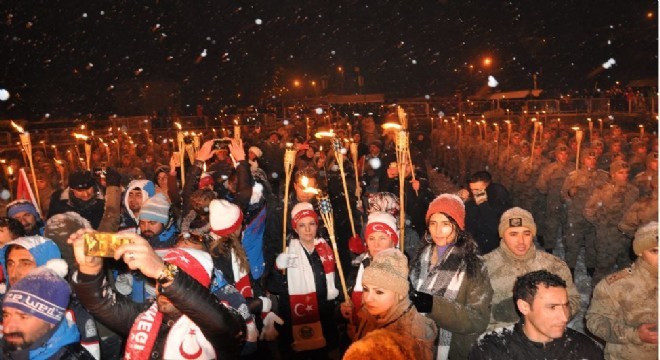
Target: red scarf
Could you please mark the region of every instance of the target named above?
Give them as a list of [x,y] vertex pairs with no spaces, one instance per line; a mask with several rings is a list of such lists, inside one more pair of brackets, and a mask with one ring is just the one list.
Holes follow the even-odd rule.
[[[216,357],[214,348],[205,337],[200,329],[187,316],[182,315],[174,324],[167,335],[162,358],[167,359],[211,359]],[[162,324],[163,315],[157,308],[157,304],[155,301],[151,307],[137,317],[134,322],[129,334],[125,348],[124,360],[145,360],[150,359],[153,348],[157,338],[158,332]]]

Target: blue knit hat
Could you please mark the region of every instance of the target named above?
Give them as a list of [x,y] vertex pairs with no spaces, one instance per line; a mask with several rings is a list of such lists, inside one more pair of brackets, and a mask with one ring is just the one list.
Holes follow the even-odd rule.
[[[11,307],[36,317],[50,324],[57,325],[63,318],[69,303],[71,292],[69,284],[63,279],[61,270],[55,270],[51,268],[49,263],[49,266],[40,267],[33,270],[21,280],[16,283],[4,297],[3,308]],[[62,260],[58,263],[58,268],[63,266],[64,274],[66,274],[66,263]]]
[[41,219],[38,212],[35,207],[33,203],[27,200],[22,199],[20,200],[16,200],[7,205],[6,209],[7,211],[7,216],[13,218],[19,213],[23,212],[27,212],[33,215],[36,219],[38,221]]
[[143,204],[138,216],[139,220],[145,220],[156,221],[166,225],[169,219],[169,214],[170,204],[166,197],[161,193],[157,193]]
[[34,236],[28,236],[20,237],[6,244],[6,246],[2,249],[8,249],[10,245],[14,245],[22,247],[29,251],[34,258],[36,265],[39,266],[45,265],[50,259],[61,259],[61,254],[59,248],[53,241],[42,236],[36,235]]

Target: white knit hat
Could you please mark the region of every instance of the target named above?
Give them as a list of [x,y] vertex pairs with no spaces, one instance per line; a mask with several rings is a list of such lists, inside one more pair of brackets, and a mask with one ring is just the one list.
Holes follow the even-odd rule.
[[209,218],[212,232],[220,236],[225,236],[231,234],[242,225],[243,215],[239,207],[236,205],[228,201],[220,199],[213,199],[209,205]]
[[261,158],[263,154],[262,150],[259,148],[255,146],[251,146],[248,150],[248,152],[250,152],[254,153],[257,157],[257,158]]

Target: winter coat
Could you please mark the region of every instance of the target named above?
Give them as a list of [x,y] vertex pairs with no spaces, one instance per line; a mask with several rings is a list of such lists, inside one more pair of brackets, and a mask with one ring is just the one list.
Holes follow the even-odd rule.
[[394,306],[388,313],[381,318],[377,319],[368,313],[364,306],[360,311],[359,315],[360,319],[360,323],[354,340],[359,340],[371,332],[377,329],[386,329],[411,338],[415,340],[415,359],[425,360],[429,360],[433,359],[434,347],[434,343],[437,336],[437,328],[435,323],[430,319],[417,312],[415,308],[407,297]]
[[623,233],[632,238],[634,235],[638,227],[651,221],[656,221],[658,218],[658,193],[656,189],[651,195],[641,198],[636,201],[627,209],[618,225],[618,227]]
[[537,251],[533,245],[524,257],[518,257],[511,252],[502,241],[497,249],[483,257],[490,279],[493,292],[490,322],[488,326],[489,331],[519,322],[519,318],[513,299],[513,288],[516,278],[530,272],[540,270],[546,270],[561,277],[566,282],[571,313],[571,317],[580,312],[580,295],[573,281],[570,270],[564,261],[553,255],[542,251]]
[[79,200],[73,198],[69,187],[66,189],[54,192],[51,199],[48,217],[58,214],[70,211],[76,212],[88,220],[94,229],[97,229],[101,223],[104,212],[105,202],[104,197],[98,189],[94,198],[82,204]]
[[497,248],[499,241],[499,235],[498,228],[501,215],[510,207],[508,190],[501,185],[492,183],[486,189],[488,200],[478,205],[472,198],[465,202],[465,228],[467,232],[471,233],[478,245],[480,254],[486,254]]
[[586,323],[589,330],[606,342],[605,353],[605,359],[657,359],[658,345],[643,343],[638,336],[637,329],[640,324],[647,323],[657,324],[658,318],[658,272],[639,257],[631,267],[612,274],[597,284],[594,290],[590,307],[586,314]]
[[[449,349],[449,360],[466,359],[472,345],[487,326],[490,313],[490,307],[493,291],[491,287],[487,268],[477,256],[477,248],[472,239],[468,243],[458,246],[456,250],[464,257],[468,269],[453,302],[442,296],[433,295],[431,311],[428,316],[435,321],[438,328],[444,329],[452,333]],[[435,251],[435,245],[428,243],[420,252],[417,258],[410,264],[418,264],[412,266],[410,279],[413,284],[418,283],[416,266],[431,267],[430,263],[421,264],[421,256],[428,247],[434,247],[430,250]]]
[[633,185],[629,184],[621,185],[617,185],[613,183],[609,183],[593,191],[585,206],[583,214],[586,220],[590,222],[597,227],[616,227],[622,218],[624,213],[637,199],[640,191]]
[[579,360],[585,359],[592,360],[603,359],[603,354],[598,344],[587,336],[572,329],[566,328],[564,335],[560,338],[544,344],[529,340],[522,329],[522,323],[518,323],[484,335],[473,347],[469,356],[469,360],[521,360],[544,359]]
[[[167,297],[177,309],[190,318],[202,331],[207,340],[212,344],[219,359],[237,358],[245,338],[245,323],[242,318],[237,312],[222,305],[212,293],[183,271],[179,271],[170,286],[163,288],[161,294]],[[136,303],[127,298],[116,293],[109,285],[102,272],[96,276],[85,275],[78,272],[73,276],[72,286],[81,303],[98,320],[123,337],[128,336],[136,318],[151,306],[153,302]],[[152,350],[152,357],[161,359],[168,331],[167,323],[164,319]]]

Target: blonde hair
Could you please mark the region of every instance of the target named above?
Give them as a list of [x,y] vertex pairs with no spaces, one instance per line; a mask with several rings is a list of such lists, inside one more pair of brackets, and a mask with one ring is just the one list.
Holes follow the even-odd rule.
[[209,253],[213,256],[225,255],[230,254],[232,249],[234,250],[240,269],[246,273],[248,273],[250,268],[246,253],[241,242],[241,233],[242,227],[239,227],[236,231],[226,236],[214,236],[212,241],[209,246]]

